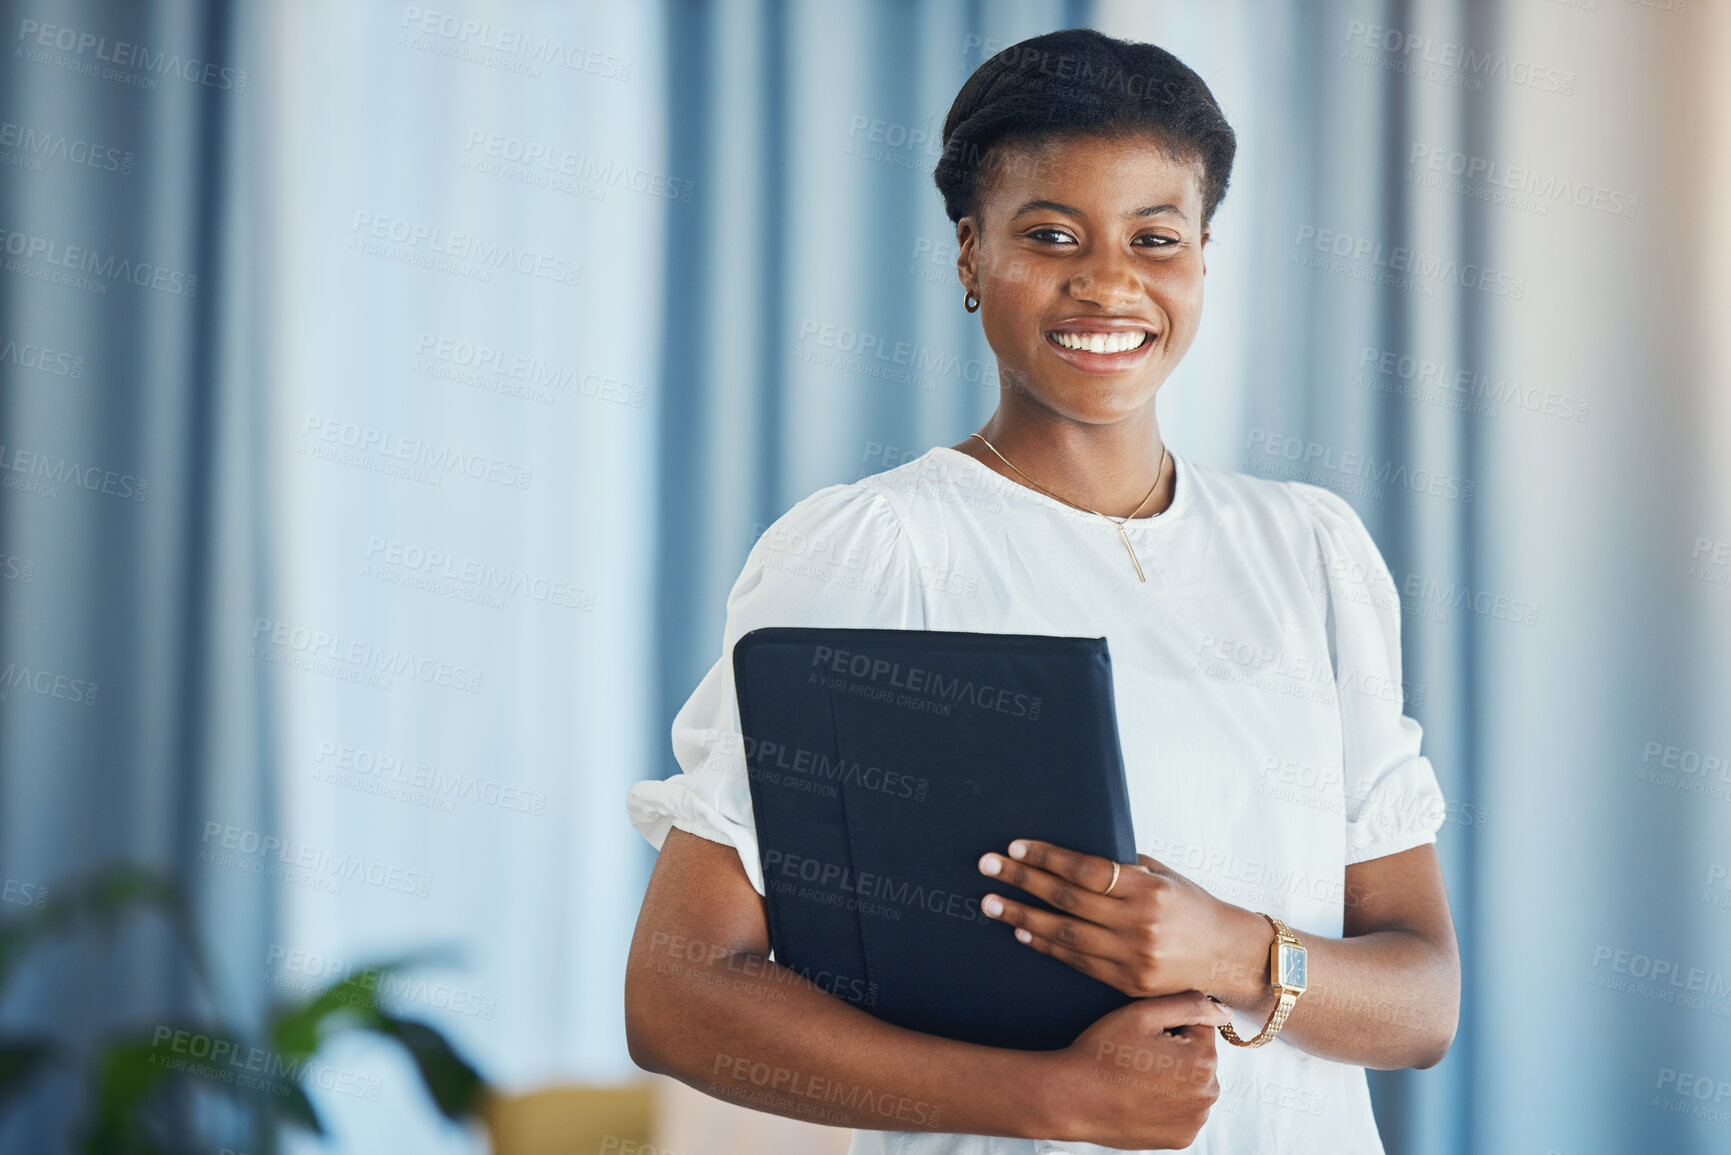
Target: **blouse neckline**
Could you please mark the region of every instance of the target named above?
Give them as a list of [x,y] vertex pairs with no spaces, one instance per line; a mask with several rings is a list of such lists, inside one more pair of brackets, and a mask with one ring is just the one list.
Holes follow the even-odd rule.
[[[972,456],[948,446],[934,446],[931,451],[965,462],[967,466],[980,471],[996,481],[1015,488],[1018,498],[1062,513],[1071,517],[1096,522],[1104,520],[1101,516],[1071,506],[1033,487],[999,473]],[[1131,519],[1124,523],[1125,530],[1133,531],[1156,526],[1182,516],[1189,506],[1192,483],[1189,464],[1167,445],[1167,452],[1173,462],[1173,497],[1167,508],[1159,514]]]

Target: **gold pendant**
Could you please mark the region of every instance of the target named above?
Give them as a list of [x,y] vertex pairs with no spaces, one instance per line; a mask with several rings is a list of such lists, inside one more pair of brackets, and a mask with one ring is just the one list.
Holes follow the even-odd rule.
[[1117,528],[1133,563],[1140,581],[1145,583],[1146,579],[1123,524],[1119,523]]

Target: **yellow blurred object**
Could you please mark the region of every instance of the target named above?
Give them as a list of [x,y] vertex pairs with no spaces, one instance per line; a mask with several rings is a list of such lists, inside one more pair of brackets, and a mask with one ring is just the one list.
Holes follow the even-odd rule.
[[514,1096],[499,1096],[488,1101],[482,1112],[497,1155],[648,1155],[654,1124],[656,1087],[645,1081],[611,1086],[560,1086]]
[[709,1096],[668,1077],[655,1076],[647,1080],[609,1086],[561,1086],[489,1100],[481,1111],[491,1137],[493,1155],[846,1155],[852,1131],[753,1111]]

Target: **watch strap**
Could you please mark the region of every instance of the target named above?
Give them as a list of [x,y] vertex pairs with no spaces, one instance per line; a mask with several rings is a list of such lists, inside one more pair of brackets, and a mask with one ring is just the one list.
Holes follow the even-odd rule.
[[[1248,1040],[1238,1035],[1230,1023],[1218,1028],[1222,1036],[1231,1044],[1242,1047],[1255,1047],[1263,1045],[1270,1041],[1279,1033],[1290,1014],[1301,992],[1281,987],[1276,1007],[1268,1020],[1257,1034]],[[1281,921],[1268,914],[1259,912],[1275,929],[1275,941],[1271,948],[1271,959],[1278,959],[1279,945],[1283,942],[1300,945],[1297,940]]]

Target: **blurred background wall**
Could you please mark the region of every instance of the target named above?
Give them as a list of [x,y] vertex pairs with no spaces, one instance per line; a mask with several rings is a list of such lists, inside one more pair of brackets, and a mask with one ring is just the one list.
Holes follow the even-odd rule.
[[[1197,461],[1336,488],[1369,524],[1403,593],[1407,695],[1451,803],[1440,841],[1466,964],[1461,1034],[1441,1067],[1372,1077],[1390,1152],[1711,1152],[1731,1146],[1731,227],[1731,6],[1719,0],[889,2],[112,3],[6,0],[0,114],[0,917],[20,917],[99,864],[137,861],[180,879],[211,959],[207,995],[158,920],[32,952],[6,988],[0,1024],[86,1049],[116,1030],[216,1013],[238,1025],[369,962],[449,947],[391,995],[404,1015],[431,1022],[504,1089],[632,1079],[620,1014],[624,953],[652,855],[623,817],[628,783],[673,771],[667,725],[717,651],[725,594],[760,529],[803,495],[963,438],[996,404],[990,352],[961,303],[952,232],[929,178],[947,105],[972,68],[1018,38],[1077,24],[1165,45],[1207,79],[1240,135],[1240,160],[1216,223],[1202,335],[1161,396],[1162,430]],[[347,1036],[320,1058],[353,1077],[311,1093],[339,1151],[480,1151],[480,1132],[441,1124],[400,1050]],[[59,1151],[87,1116],[89,1086],[67,1070],[0,1109],[0,1150]],[[688,1155],[731,1151],[719,1129],[678,1140]]]

